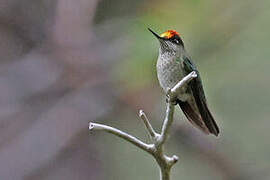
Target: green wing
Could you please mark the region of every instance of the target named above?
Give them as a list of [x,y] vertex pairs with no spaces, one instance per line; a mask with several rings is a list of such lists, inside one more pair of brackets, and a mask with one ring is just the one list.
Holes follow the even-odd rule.
[[[200,120],[202,120],[206,126],[209,132],[217,136],[219,133],[219,129],[215,121],[208,108],[203,88],[201,79],[199,73],[196,68],[194,64],[190,61],[188,57],[184,57],[183,60],[183,65],[186,75],[193,71],[197,72],[197,78],[193,79],[190,83],[189,85],[189,89],[192,93],[194,97],[196,104],[200,114],[201,119],[194,119],[195,117],[194,115],[192,116],[189,115],[191,113],[189,113],[191,106],[186,104],[184,104],[184,102],[181,103],[183,104],[179,104],[182,109],[187,116],[189,116],[190,120],[194,122],[205,132],[205,129],[200,124],[196,123]],[[187,107],[190,106],[189,108]]]

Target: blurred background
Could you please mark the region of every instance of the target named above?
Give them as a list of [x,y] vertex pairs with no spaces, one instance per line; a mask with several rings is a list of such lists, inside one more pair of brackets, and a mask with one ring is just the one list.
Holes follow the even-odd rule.
[[88,126],[89,121],[103,123],[116,127],[149,142],[145,129],[137,114],[140,108],[144,110],[156,129],[159,129],[165,113],[165,98],[157,80],[155,66],[158,53],[159,43],[147,29],[149,27],[159,33],[169,29],[176,29],[183,38],[186,47],[201,73],[209,106],[221,130],[220,137],[206,136],[190,125],[178,107],[176,111],[175,118],[166,150],[169,155],[176,154],[181,160],[172,168],[172,179],[205,180],[270,180],[270,120],[270,83],[269,62],[270,52],[269,47],[270,33],[270,0],[255,1],[251,0],[227,1],[205,0],[137,1],[127,0],[2,0],[0,4],[0,160],[0,179],[7,180],[106,180],[128,180],[159,179],[158,167],[152,157],[139,149],[111,135],[101,132],[89,133]]

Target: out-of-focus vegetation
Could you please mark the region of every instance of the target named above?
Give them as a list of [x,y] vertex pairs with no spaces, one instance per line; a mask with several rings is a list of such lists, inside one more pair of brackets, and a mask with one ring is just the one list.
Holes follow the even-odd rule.
[[270,145],[269,141],[270,113],[270,79],[269,64],[270,0],[251,1],[253,0],[226,1],[204,0],[139,1],[125,0],[19,0],[3,0],[0,4],[0,126],[0,179],[10,180],[25,179],[29,180],[38,179],[118,180],[159,179],[158,169],[151,157],[133,146],[107,134],[99,133],[88,135],[88,121],[94,121],[111,125],[127,131],[143,139],[147,139],[147,135],[137,115],[139,108],[145,110],[155,127],[159,127],[165,111],[165,97],[156,79],[155,65],[158,53],[159,42],[147,31],[148,26],[160,33],[168,29],[176,29],[181,35],[187,49],[201,73],[209,105],[221,130],[220,137],[206,136],[190,125],[181,111],[177,110],[167,151],[180,156],[180,161],[172,169],[172,179],[239,180],[270,180]]

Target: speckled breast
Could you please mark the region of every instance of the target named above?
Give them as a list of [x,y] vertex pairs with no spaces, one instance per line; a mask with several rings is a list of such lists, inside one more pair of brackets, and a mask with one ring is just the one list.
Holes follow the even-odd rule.
[[174,56],[170,56],[169,54],[162,54],[164,55],[160,55],[157,62],[157,74],[159,82],[164,91],[166,92],[168,88],[171,88],[175,86],[184,76],[183,68],[181,68],[181,61],[175,59],[178,59]]

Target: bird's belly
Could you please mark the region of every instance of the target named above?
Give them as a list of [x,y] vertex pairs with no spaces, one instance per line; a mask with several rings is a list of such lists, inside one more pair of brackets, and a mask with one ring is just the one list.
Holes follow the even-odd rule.
[[[164,91],[167,92],[167,90],[173,88],[185,75],[183,70],[180,64],[180,62],[172,61],[174,60],[169,61],[165,61],[159,60],[157,64],[157,73],[159,82]],[[188,94],[186,92],[186,87],[183,87],[178,97],[180,100],[184,101],[188,98]]]

